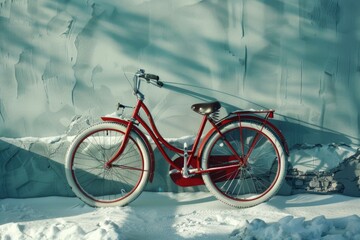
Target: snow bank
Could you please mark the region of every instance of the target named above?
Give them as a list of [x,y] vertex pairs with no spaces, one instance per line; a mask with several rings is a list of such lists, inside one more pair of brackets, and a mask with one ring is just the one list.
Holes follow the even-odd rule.
[[[0,138],[0,175],[2,180],[0,184],[0,198],[6,198],[10,197],[17,198],[51,196],[74,196],[66,181],[64,169],[64,158],[73,136],[63,135],[62,136],[43,138],[24,138],[18,139]],[[341,193],[351,196],[360,196],[360,150],[344,144],[319,144],[315,145],[301,144],[291,148],[288,167],[289,169],[284,183],[280,190],[279,194],[286,195],[301,193]],[[153,182],[147,184],[146,191],[191,192],[205,190],[203,186],[182,188],[174,184],[169,176],[169,166],[153,143],[156,162]],[[68,133],[74,133],[92,123],[80,118],[78,124],[73,124]],[[181,147],[184,141],[192,141],[192,136],[175,139],[169,139],[172,143]],[[177,155],[170,155],[170,157],[177,157]]]
[[360,239],[360,230],[359,226],[360,222],[360,217],[357,215],[353,215],[348,217],[339,219],[327,219],[323,216],[319,216],[306,222],[304,217],[295,218],[294,216],[288,216],[281,219],[275,223],[267,223],[260,219],[255,219],[250,222],[247,222],[244,227],[241,228],[234,231],[231,235],[235,239],[247,240],[256,239],[291,239],[293,240],[310,239],[339,240],[352,239]]
[[125,207],[104,208],[100,209],[91,208],[85,205],[78,199],[53,197],[25,199],[6,199],[0,200],[0,240],[59,239],[106,239],[113,240],[124,239],[129,240],[146,239],[173,240],[190,239],[222,240],[229,239],[326,239],[355,240],[360,239],[360,216],[353,213],[360,213],[360,199],[337,195],[328,196],[303,194],[285,197],[277,196],[267,202],[250,209],[235,209],[227,206],[214,199],[209,193],[153,193],[145,192],[136,201]]

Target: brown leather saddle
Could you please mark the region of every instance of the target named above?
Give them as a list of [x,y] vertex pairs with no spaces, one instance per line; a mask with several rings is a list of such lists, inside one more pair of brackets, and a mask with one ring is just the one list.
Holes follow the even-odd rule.
[[191,106],[191,109],[197,113],[201,114],[202,115],[209,115],[217,111],[221,108],[221,106],[220,102],[216,101],[212,102],[204,103],[201,103],[195,104]]

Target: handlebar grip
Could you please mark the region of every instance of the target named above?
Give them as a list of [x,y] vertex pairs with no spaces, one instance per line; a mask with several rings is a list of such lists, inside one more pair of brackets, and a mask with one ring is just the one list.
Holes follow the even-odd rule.
[[144,77],[146,79],[159,80],[159,76],[158,75],[150,74],[145,74]]
[[164,83],[158,80],[157,79],[157,84],[159,87],[163,87]]

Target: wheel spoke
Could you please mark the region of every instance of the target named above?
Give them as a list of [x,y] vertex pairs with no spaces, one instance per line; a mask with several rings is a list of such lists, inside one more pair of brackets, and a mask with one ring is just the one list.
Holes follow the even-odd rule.
[[[204,174],[203,178],[206,185],[219,199],[233,206],[244,207],[255,205],[271,197],[279,188],[285,172],[285,160],[282,154],[278,152],[283,152],[282,147],[271,132],[258,123],[246,122],[234,122],[222,127],[221,134],[215,133],[210,139],[205,151],[202,166],[205,171],[214,168],[209,174]],[[235,149],[237,155],[241,157],[242,164],[237,168],[230,171],[223,171],[214,169],[219,165],[225,166],[230,163],[230,159],[236,159],[235,156],[231,157]],[[228,144],[224,144],[225,140]],[[230,143],[231,147],[227,147]]]
[[145,159],[142,151],[145,147],[139,137],[130,135],[129,140],[124,150],[123,154],[118,157],[110,167],[106,167],[105,163],[115,155],[120,147],[123,140],[124,131],[119,128],[117,124],[111,123],[103,123],[98,126],[93,127],[81,134],[74,140],[75,144],[71,146],[73,150],[69,151],[73,153],[66,157],[70,164],[70,167],[67,173],[67,178],[75,193],[87,203],[94,206],[112,204],[122,205],[127,203],[133,199],[140,193],[146,182],[149,170],[148,158]]

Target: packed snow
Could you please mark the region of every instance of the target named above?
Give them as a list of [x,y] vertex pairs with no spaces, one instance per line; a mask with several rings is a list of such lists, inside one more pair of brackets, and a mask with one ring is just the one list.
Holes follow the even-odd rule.
[[191,193],[164,193],[144,192],[139,198],[126,207],[100,208],[91,208],[76,198],[54,197],[19,199],[0,199],[0,240],[43,239],[77,239],[188,239],[330,239],[360,239],[360,198],[349,197],[341,195],[325,195],[305,194],[289,196],[275,196],[267,202],[251,208],[243,209],[232,208],[214,199],[210,194],[205,192]]

